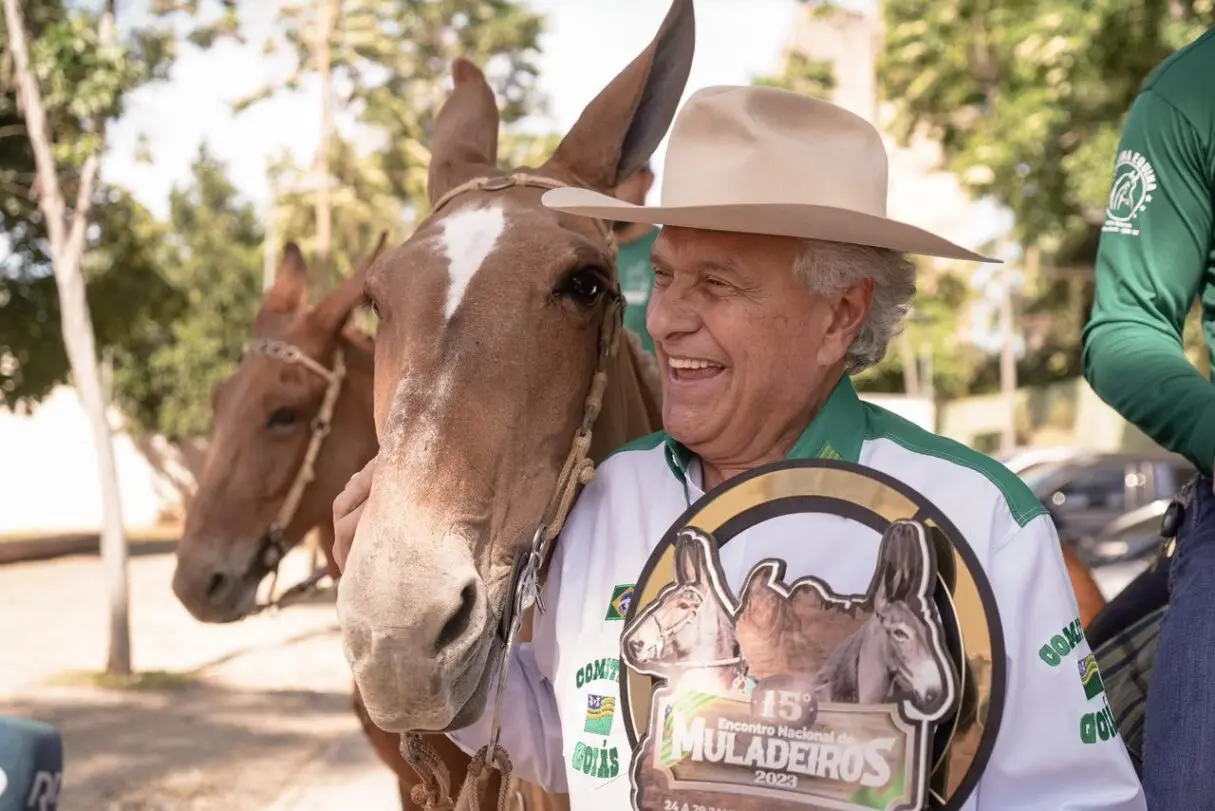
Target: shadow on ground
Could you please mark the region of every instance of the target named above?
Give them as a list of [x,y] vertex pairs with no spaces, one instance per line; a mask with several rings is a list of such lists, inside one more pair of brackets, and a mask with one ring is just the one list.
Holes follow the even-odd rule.
[[242,811],[263,808],[288,787],[310,760],[357,724],[352,712],[350,694],[306,691],[236,691],[212,682],[198,681],[165,690],[125,691],[51,687],[30,698],[0,702],[0,713],[41,719],[56,725],[64,736],[65,770],[60,809],[66,811]]

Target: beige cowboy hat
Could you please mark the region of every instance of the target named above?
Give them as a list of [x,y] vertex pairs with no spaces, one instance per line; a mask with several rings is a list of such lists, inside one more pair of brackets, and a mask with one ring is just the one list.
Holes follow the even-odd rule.
[[1002,261],[974,253],[932,233],[886,216],[888,160],[880,135],[870,123],[839,106],[793,92],[758,86],[711,86],[694,92],[673,120],[664,166],[660,206],[638,206],[591,190],[569,187],[550,190],[542,196],[543,205],[558,211],[597,218],[702,229],[818,239],[885,248],[900,252],[992,263]]

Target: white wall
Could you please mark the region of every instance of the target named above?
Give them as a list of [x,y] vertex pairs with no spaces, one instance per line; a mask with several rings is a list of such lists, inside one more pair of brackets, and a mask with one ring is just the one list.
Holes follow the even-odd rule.
[[912,422],[925,430],[936,433],[936,406],[930,398],[888,394],[879,394],[859,393],[860,400],[880,406]]
[[[101,524],[101,500],[93,441],[86,416],[73,387],[60,386],[31,414],[22,415],[0,410],[0,535],[98,531]],[[120,484],[125,524],[128,529],[148,528],[158,523],[162,513],[180,509],[182,500],[177,482],[193,480],[178,456],[162,439],[151,443],[166,471],[160,473],[125,432],[115,435],[116,464]],[[121,416],[112,411],[111,425],[120,426]]]

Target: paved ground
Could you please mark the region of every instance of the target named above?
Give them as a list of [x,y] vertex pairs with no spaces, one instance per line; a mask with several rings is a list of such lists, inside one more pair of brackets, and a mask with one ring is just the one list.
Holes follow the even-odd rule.
[[[0,567],[0,713],[41,718],[56,724],[64,736],[66,767],[60,811],[399,811],[395,778],[373,755],[350,708],[350,674],[340,648],[332,598],[225,626],[207,626],[192,619],[170,593],[171,554],[131,559],[133,663],[139,671],[197,672],[160,689],[108,690],[84,686],[48,686],[48,679],[66,671],[96,670],[105,662],[105,601],[99,560],[83,556]],[[306,555],[299,551],[286,559],[282,583],[295,583],[307,565]]]

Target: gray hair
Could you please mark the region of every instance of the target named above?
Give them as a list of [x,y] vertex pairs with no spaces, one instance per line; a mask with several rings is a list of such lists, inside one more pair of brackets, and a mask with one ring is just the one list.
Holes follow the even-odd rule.
[[875,291],[870,311],[861,326],[847,352],[845,373],[851,375],[876,365],[884,358],[890,342],[900,330],[916,291],[915,283],[916,265],[902,254],[882,248],[807,239],[802,242],[794,262],[794,271],[814,294],[834,295],[867,278],[875,281]]

